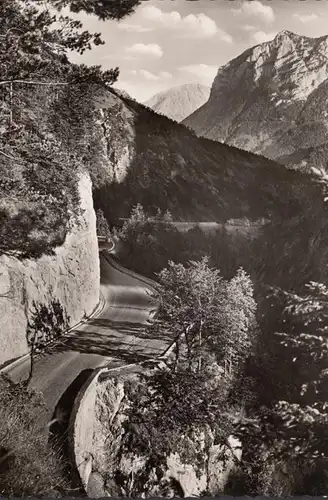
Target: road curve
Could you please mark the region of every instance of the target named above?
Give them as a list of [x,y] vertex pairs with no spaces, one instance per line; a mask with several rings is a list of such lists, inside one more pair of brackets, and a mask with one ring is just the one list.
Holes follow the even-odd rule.
[[[153,308],[150,289],[145,282],[129,275],[112,265],[106,257],[105,252],[100,252],[101,281],[101,292],[105,300],[105,305],[101,311],[86,323],[71,331],[51,347],[51,353],[38,358],[36,362],[33,377],[29,385],[43,392],[51,416],[61,397],[73,382],[84,370],[93,369],[105,365],[113,367],[136,362],[161,354],[172,342],[168,337],[161,337],[151,338],[145,329]],[[21,364],[8,369],[7,373],[15,382],[27,378],[30,364],[30,359],[25,359]]]

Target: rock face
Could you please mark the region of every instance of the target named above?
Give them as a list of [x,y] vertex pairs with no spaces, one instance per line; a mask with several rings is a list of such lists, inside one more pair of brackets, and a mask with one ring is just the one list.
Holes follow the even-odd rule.
[[96,231],[96,219],[93,205],[91,183],[89,176],[85,174],[80,177],[79,185],[82,213],[79,224],[74,225],[68,234],[64,244],[56,249],[54,256],[45,256],[34,260],[30,259],[20,260],[7,256],[0,256],[0,365],[25,354],[28,350],[26,335],[27,322],[31,319],[33,312],[33,301],[37,304],[50,305],[53,300],[58,300],[70,318],[70,324],[74,325],[81,320],[84,314],[90,314],[99,301],[100,272],[99,268],[98,245]]
[[227,446],[215,445],[211,429],[196,430],[190,435],[182,436],[178,446],[178,451],[169,455],[165,463],[149,465],[148,456],[128,451],[123,444],[124,424],[127,418],[126,411],[129,406],[129,398],[125,389],[125,382],[127,378],[131,384],[137,381],[138,374],[131,374],[113,378],[98,386],[98,394],[96,402],[96,419],[94,429],[94,442],[93,453],[94,459],[91,483],[92,491],[96,479],[99,496],[129,496],[146,497],[150,496],[177,497],[199,496],[206,491],[213,496],[223,492],[229,476],[241,457],[240,443],[229,436]]
[[174,87],[168,90],[158,93],[145,103],[145,105],[151,108],[158,113],[166,116],[178,122],[180,122],[204,104],[208,99],[210,92],[210,88],[201,84],[193,83],[192,83]]
[[208,102],[182,122],[193,129],[198,135],[226,143],[250,151],[262,154],[272,159],[278,159],[287,164],[309,166],[309,160],[314,148],[320,148],[320,155],[325,148],[324,159],[326,159],[328,122],[327,106],[328,102],[328,36],[317,38],[310,38],[287,31],[282,31],[273,40],[253,47],[219,69],[213,84]]
[[109,92],[96,100],[96,106],[98,109],[96,120],[96,125],[101,137],[100,151],[96,152],[101,155],[106,181],[106,186],[112,183],[121,184],[126,178],[129,169],[135,156],[135,117],[131,109],[123,104],[125,99],[131,100],[121,92],[115,89],[113,92]]

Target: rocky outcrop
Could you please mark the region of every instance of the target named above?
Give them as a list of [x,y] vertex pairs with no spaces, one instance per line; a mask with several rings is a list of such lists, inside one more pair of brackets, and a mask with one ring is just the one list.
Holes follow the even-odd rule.
[[175,121],[180,122],[204,104],[208,99],[210,92],[210,87],[195,83],[190,83],[168,89],[155,95],[144,104],[158,113],[162,114]]
[[96,231],[96,219],[93,207],[91,180],[88,175],[84,174],[80,177],[79,185],[82,213],[79,222],[75,224],[67,235],[64,244],[56,249],[54,256],[43,256],[35,260],[29,259],[20,260],[4,255],[0,257],[0,365],[27,353],[26,327],[33,314],[34,308],[33,303],[49,306],[54,300],[59,302],[69,317],[70,325],[74,325],[81,320],[84,315],[89,315],[98,303],[99,299],[100,273],[99,268],[98,245]]
[[131,405],[125,383],[133,384],[137,382],[139,375],[130,373],[128,377],[122,374],[118,377],[110,379],[98,386],[98,392],[96,402],[96,417],[94,426],[92,488],[97,482],[97,488],[93,488],[93,492],[97,490],[102,491],[102,495],[117,496],[132,496],[145,497],[152,496],[177,497],[199,496],[205,492],[212,495],[223,493],[229,477],[241,457],[240,443],[230,436],[227,441],[226,445],[220,445],[215,443],[211,429],[207,427],[203,429],[195,429],[192,435],[181,436],[176,451],[167,456],[165,463],[150,464],[148,456],[126,449],[124,443],[125,423],[127,419],[127,411]]
[[103,162],[104,174],[106,178],[106,185],[113,183],[121,184],[125,179],[135,155],[135,116],[131,109],[125,105],[120,92],[114,91],[112,93],[107,92],[105,96],[99,97],[95,99],[98,110],[96,117],[96,127],[99,131],[101,139],[100,146]]
[[[327,81],[328,71],[328,37],[308,38],[285,30],[277,35],[274,39],[251,48],[219,69],[213,84],[208,102],[182,122],[196,131],[197,135],[224,142],[242,149],[262,154],[272,159],[282,160],[286,164],[300,164],[312,152],[307,149],[321,147],[327,143],[328,115],[326,110],[328,101]],[[299,151],[298,158],[294,153]]]

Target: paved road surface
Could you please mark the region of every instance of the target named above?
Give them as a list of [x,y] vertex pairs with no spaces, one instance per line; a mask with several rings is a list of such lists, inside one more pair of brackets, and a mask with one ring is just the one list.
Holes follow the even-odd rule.
[[[101,277],[101,291],[105,299],[105,305],[102,311],[88,322],[65,336],[62,340],[51,349],[52,353],[39,358],[36,363],[33,377],[30,385],[42,391],[49,409],[49,415],[52,414],[61,397],[73,382],[84,370],[96,368],[103,365],[118,366],[143,360],[149,357],[161,354],[171,342],[169,338],[150,338],[144,330],[153,308],[147,285],[113,268],[106,259],[104,254],[100,253]],[[7,372],[10,377],[16,381],[27,378],[29,367],[29,358],[22,363]]]

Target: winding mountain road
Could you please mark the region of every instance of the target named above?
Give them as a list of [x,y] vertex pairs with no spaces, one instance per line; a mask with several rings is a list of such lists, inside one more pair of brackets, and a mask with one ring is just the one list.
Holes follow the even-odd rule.
[[[104,302],[102,310],[85,323],[65,335],[57,342],[52,345],[49,353],[37,358],[30,386],[42,391],[49,410],[49,415],[52,415],[60,399],[65,392],[83,372],[105,365],[113,367],[141,361],[154,356],[160,355],[172,342],[169,338],[161,337],[151,338],[145,328],[154,308],[150,295],[152,293],[150,287],[141,277],[139,279],[120,269],[106,256],[106,252],[100,252],[101,284],[101,292]],[[18,365],[5,371],[16,382],[28,377],[30,362],[29,357]]]

